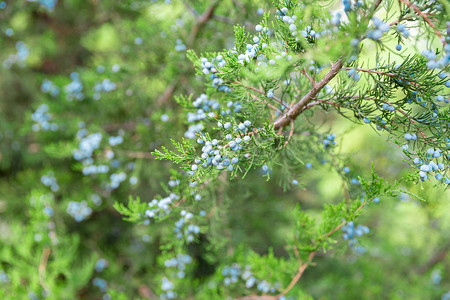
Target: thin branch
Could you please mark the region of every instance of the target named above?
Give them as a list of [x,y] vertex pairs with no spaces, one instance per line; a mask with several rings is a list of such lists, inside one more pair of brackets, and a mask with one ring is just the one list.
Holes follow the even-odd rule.
[[443,247],[443,248],[438,251],[423,265],[418,269],[418,273],[420,274],[424,274],[426,272],[431,268],[441,261],[444,260],[450,247],[450,242]]
[[[263,95],[265,95],[267,94],[263,91],[254,87],[246,85],[238,81],[231,82],[234,83],[238,84],[248,89],[250,89]],[[282,105],[286,107],[287,109],[290,106],[283,101],[275,96],[272,96],[271,99],[273,99],[278,102]]]
[[445,45],[447,45],[447,44],[444,37],[443,37],[441,33],[436,27],[434,23],[428,18],[427,14],[423,13],[420,9],[409,1],[407,0],[398,0],[403,3],[415,11],[416,14],[422,17],[427,24],[435,31],[436,35],[440,38],[441,42]]
[[302,109],[305,110],[317,105],[322,104],[328,104],[334,106],[343,108],[344,107],[336,103],[332,102],[328,100],[321,99],[317,99],[315,100],[317,101],[311,102]]
[[[279,294],[275,296],[265,295],[257,296],[259,295],[252,295],[244,297],[238,298],[238,300],[276,300],[285,295],[292,289],[302,276],[306,269],[311,263],[314,258],[318,253],[318,251],[314,251],[309,254],[308,259],[305,263],[301,263],[298,271],[289,284],[287,288],[286,288]],[[343,227],[348,221],[342,221],[341,223],[324,235],[324,238],[328,238]],[[359,211],[366,205],[367,201],[364,201],[355,211],[355,213]]]
[[197,16],[198,16],[198,12],[186,1],[183,1],[184,4],[186,8],[192,15]]
[[290,131],[287,141],[286,141],[284,146],[287,146],[290,141],[292,138],[294,131],[295,123],[293,120],[291,123]]
[[51,249],[47,247],[45,248],[44,248],[42,253],[41,260],[38,270],[39,278],[40,285],[44,288],[45,291],[49,291],[49,288],[45,282],[45,276],[46,268],[49,256],[51,252]]
[[295,285],[301,277],[308,266],[310,264],[317,253],[316,251],[312,252],[311,252],[308,257],[308,260],[300,266],[298,271],[297,273],[291,281],[287,288],[281,293],[277,296],[277,299],[282,296],[286,295]]
[[302,69],[300,72],[307,77],[308,80],[312,83],[313,87],[316,87],[317,83],[305,70],[306,69]]
[[279,129],[288,125],[292,121],[294,121],[303,110],[303,108],[315,98],[315,97],[321,90],[326,85],[336,76],[343,67],[343,63],[341,59],[339,59],[332,66],[329,72],[323,77],[321,81],[317,83],[317,85],[312,88],[302,99],[289,109],[285,115],[279,117],[274,123],[274,128]]
[[157,107],[161,106],[169,100],[175,91],[176,88],[179,82],[179,78],[176,78],[172,80],[172,81],[167,87],[161,95],[156,101],[156,105]]
[[382,75],[395,78],[399,78],[401,80],[409,83],[415,86],[420,88],[420,85],[414,82],[399,76],[399,75],[392,73],[385,72],[376,70],[361,68],[354,68],[346,67],[345,70],[355,69],[356,71],[374,74]]
[[192,48],[193,45],[196,39],[198,34],[203,26],[213,17],[215,9],[216,9],[220,2],[221,1],[215,0],[206,10],[200,17],[198,17],[196,22],[189,36],[187,43],[188,48]]

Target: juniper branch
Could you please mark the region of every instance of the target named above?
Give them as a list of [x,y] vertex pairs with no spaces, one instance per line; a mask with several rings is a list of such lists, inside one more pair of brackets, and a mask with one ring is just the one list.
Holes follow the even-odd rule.
[[305,95],[302,99],[289,109],[287,113],[277,119],[274,123],[274,129],[279,129],[288,125],[291,121],[295,121],[295,120],[302,112],[304,107],[309,103],[314,100],[315,96],[337,75],[342,68],[343,64],[342,59],[338,59],[332,66],[328,73]]
[[403,3],[412,9],[413,9],[416,14],[422,17],[425,22],[431,27],[444,45],[448,45],[447,44],[444,37],[443,37],[441,33],[436,27],[433,22],[429,19],[427,15],[424,13],[416,6],[409,1],[407,0],[398,0]]

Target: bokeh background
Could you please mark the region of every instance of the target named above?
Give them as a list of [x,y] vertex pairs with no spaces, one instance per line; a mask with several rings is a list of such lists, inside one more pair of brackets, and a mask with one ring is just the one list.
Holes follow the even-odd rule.
[[[269,1],[227,0],[220,1],[212,17],[203,23],[199,20],[211,5],[211,1],[64,0],[16,1],[0,1],[0,248],[0,298],[8,299],[156,299],[164,271],[161,265],[165,255],[159,245],[168,228],[162,224],[147,226],[125,222],[113,207],[114,202],[126,203],[130,195],[148,201],[165,191],[160,182],[169,183],[171,163],[153,159],[153,150],[183,136],[188,127],[184,113],[173,97],[179,95],[200,96],[205,85],[186,56],[186,49],[192,49],[198,54],[232,48],[234,43],[233,26],[240,23],[252,31],[264,10],[274,10]],[[318,257],[316,266],[308,269],[299,283],[314,299],[438,299],[450,289],[450,193],[442,187],[435,187],[429,182],[418,184],[403,180],[398,184],[410,193],[394,198],[382,198],[379,204],[368,207],[357,222],[370,227],[370,233],[359,240],[366,251],[359,254],[344,246]],[[313,156],[303,158],[314,166],[298,176],[299,186],[285,190],[277,184],[281,179],[274,168],[272,180],[266,181],[256,169],[245,178],[219,182],[215,189],[209,190],[207,200],[218,206],[211,219],[211,239],[198,241],[186,248],[195,261],[188,273],[198,282],[214,275],[221,252],[231,253],[251,249],[257,253],[286,256],[286,240],[291,236],[292,212],[298,203],[303,209],[319,214],[324,203],[335,203],[344,197],[341,177]],[[323,123],[320,130],[335,132],[340,155],[345,157],[352,177],[369,176],[372,167],[389,182],[406,177],[411,170],[397,144],[384,133],[352,122],[337,115],[317,113],[310,118]],[[89,169],[74,157],[74,150],[80,149],[80,138],[92,134],[102,140],[92,154],[97,167]],[[437,41],[419,41],[404,47],[405,51],[423,50]],[[374,62],[375,46],[368,44],[363,53],[369,64]],[[341,9],[339,2],[331,9]]]

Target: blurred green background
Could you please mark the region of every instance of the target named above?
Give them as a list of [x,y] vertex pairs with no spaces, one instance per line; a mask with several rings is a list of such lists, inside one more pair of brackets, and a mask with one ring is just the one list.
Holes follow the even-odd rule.
[[[192,94],[196,99],[202,92],[205,84],[195,73],[192,64],[186,57],[186,48],[196,52],[219,51],[233,46],[233,24],[241,24],[252,30],[261,17],[257,8],[272,9],[269,1],[220,1],[214,15],[207,23],[199,25],[196,19],[210,6],[210,1],[102,1],[98,0],[22,1],[0,1],[0,4],[0,153],[0,299],[156,299],[164,272],[163,262],[166,254],[159,246],[169,230],[163,223],[149,226],[126,223],[111,205],[116,201],[125,203],[130,195],[149,201],[155,196],[164,192],[160,182],[168,183],[171,163],[153,160],[149,152],[182,137],[187,128],[185,115],[173,96]],[[429,182],[416,184],[404,181],[399,184],[424,202],[406,193],[398,198],[382,198],[380,204],[368,206],[358,221],[372,230],[359,241],[368,251],[359,256],[345,246],[316,258],[317,265],[308,269],[299,285],[315,299],[439,299],[450,287],[450,192]],[[217,188],[208,190],[207,213],[214,204],[216,209],[210,220],[210,238],[188,246],[185,250],[196,260],[189,271],[196,285],[215,273],[223,254],[251,250],[265,255],[272,249],[275,256],[286,256],[286,241],[291,238],[292,212],[297,205],[319,215],[324,203],[335,203],[343,198],[341,177],[313,156],[303,158],[315,167],[297,176],[301,186],[284,191],[278,185],[277,171],[267,183],[256,169],[243,180],[219,181]],[[384,133],[353,123],[334,114],[317,114],[310,118],[323,123],[321,130],[336,132],[338,147],[354,177],[370,175],[372,162],[377,173],[392,182],[407,175],[410,169],[397,145]],[[95,152],[96,163],[109,166],[109,172],[84,176],[82,163],[74,159],[73,150],[79,148],[78,135],[82,129],[103,135],[101,146]],[[84,202],[90,212],[79,222],[67,211],[71,204]],[[124,172],[126,179],[116,188],[110,188],[110,175]],[[372,64],[375,47],[369,43],[363,53]],[[436,41],[425,41],[404,48],[423,49]],[[107,141],[118,135],[124,142],[113,148]],[[55,179],[58,186],[45,184],[44,176]],[[57,130],[45,130],[44,122],[56,124]],[[108,261],[105,269],[99,268],[99,258]],[[50,90],[43,84],[46,79],[52,82]]]

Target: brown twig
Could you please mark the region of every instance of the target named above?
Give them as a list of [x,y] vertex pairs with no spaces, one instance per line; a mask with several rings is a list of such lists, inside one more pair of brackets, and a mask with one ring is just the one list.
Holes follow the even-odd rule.
[[294,132],[295,122],[293,121],[292,120],[289,134],[287,141],[286,141],[284,146],[287,146],[290,141],[292,137]]
[[308,80],[312,83],[313,87],[316,87],[317,83],[306,71],[305,69],[302,69],[300,72],[307,77]]
[[292,121],[294,121],[303,110],[306,105],[311,102],[324,86],[330,82],[339,72],[343,68],[343,63],[341,59],[339,59],[332,66],[329,72],[305,95],[302,99],[289,109],[285,115],[279,117],[274,123],[274,128],[279,129],[288,125]]
[[281,293],[278,295],[276,299],[287,294],[295,285],[301,277],[308,266],[310,264],[317,253],[316,251],[309,253],[308,259],[305,263],[301,264],[297,273],[293,278],[286,289]]
[[38,270],[39,278],[40,285],[44,288],[45,291],[49,291],[49,288],[45,282],[45,276],[46,268],[49,256],[51,252],[51,249],[47,247],[43,249],[43,250],[40,263]]

